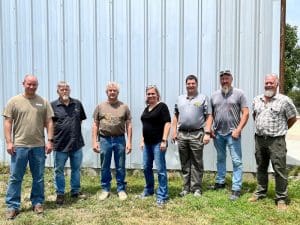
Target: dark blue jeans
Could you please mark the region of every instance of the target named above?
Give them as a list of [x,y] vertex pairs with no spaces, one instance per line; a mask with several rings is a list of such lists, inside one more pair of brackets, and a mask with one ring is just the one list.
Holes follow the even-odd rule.
[[159,143],[150,145],[146,144],[144,145],[143,154],[143,163],[144,173],[146,184],[144,190],[144,194],[147,195],[152,195],[154,192],[154,182],[153,165],[153,161],[155,161],[155,163],[158,175],[158,183],[157,196],[157,200],[167,200],[168,198],[168,182],[166,165],[165,156],[166,151],[161,151],[160,148],[160,141]]
[[99,140],[100,144],[101,171],[101,185],[103,190],[109,192],[111,188],[111,182],[112,178],[111,173],[111,168],[110,170],[111,164],[112,155],[114,152],[114,159],[116,171],[117,192],[124,191],[126,190],[126,185],[125,178],[126,174],[125,165],[125,149],[126,145],[125,136],[105,137],[101,136]]
[[83,157],[82,149],[78,149],[80,150],[70,151],[72,152],[66,152],[54,151],[54,176],[56,193],[59,194],[64,194],[65,192],[65,183],[64,168],[67,160],[70,158],[71,174],[70,185],[71,183],[71,192],[72,194],[79,193],[80,189],[80,170]]
[[10,175],[9,183],[6,196],[6,203],[9,210],[15,209],[20,210],[21,194],[21,187],[28,161],[32,177],[32,188],[30,198],[33,207],[34,206],[39,203],[42,204],[44,201],[44,181],[45,155],[45,147],[34,147],[30,148],[24,147],[17,147],[15,154],[11,156]]

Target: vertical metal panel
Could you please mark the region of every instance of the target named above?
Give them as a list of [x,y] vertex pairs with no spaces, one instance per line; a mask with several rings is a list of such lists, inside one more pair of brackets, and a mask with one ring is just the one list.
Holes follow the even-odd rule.
[[[145,106],[145,85],[154,84],[160,88],[162,100],[169,106],[171,115],[178,95],[185,92],[185,75],[192,73],[199,77],[199,91],[209,96],[219,87],[218,70],[231,69],[234,74],[234,86],[244,89],[250,105],[253,98],[263,90],[262,80],[266,73],[279,71],[279,58],[280,0],[214,0],[126,0],[122,1],[112,0],[0,0],[0,58],[1,88],[0,105],[2,110],[10,97],[22,91],[22,78],[27,73],[34,73],[39,77],[40,83],[38,93],[51,101],[57,98],[56,85],[59,80],[65,80],[70,83],[73,97],[80,99],[84,105],[88,118],[83,124],[83,134],[86,144],[84,151],[84,166],[100,167],[99,155],[92,152],[91,135],[92,115],[96,104],[106,100],[105,86],[108,81],[115,80],[121,84],[120,99],[129,104],[133,117],[133,153],[127,157],[127,167],[140,169],[142,162],[142,155],[138,148],[141,137],[141,127],[140,116]],[[251,117],[244,131],[242,141],[245,171],[255,171],[254,148],[253,134],[255,129]],[[212,142],[204,150],[205,170],[215,170],[216,154]],[[171,143],[167,153],[168,169],[180,168],[177,147]],[[8,163],[9,158],[5,150],[3,129],[0,129],[0,161]],[[47,161],[48,166],[53,163],[50,155]],[[229,156],[227,168],[232,169]]]

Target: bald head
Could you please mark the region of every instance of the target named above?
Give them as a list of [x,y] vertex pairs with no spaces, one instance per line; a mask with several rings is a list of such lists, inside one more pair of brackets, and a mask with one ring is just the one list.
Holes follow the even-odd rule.
[[35,93],[37,89],[38,85],[38,81],[37,77],[31,74],[26,74],[28,75],[25,75],[23,83],[24,91],[24,96],[28,98],[33,98],[35,95]]

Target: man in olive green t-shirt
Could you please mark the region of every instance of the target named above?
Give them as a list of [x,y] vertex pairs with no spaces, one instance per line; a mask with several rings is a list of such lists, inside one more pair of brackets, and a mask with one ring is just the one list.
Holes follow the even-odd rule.
[[[19,213],[21,198],[21,185],[28,161],[32,176],[32,188],[30,198],[32,203],[33,209],[36,213],[43,213],[44,191],[44,181],[45,155],[51,153],[53,146],[52,147],[53,137],[53,122],[52,124],[53,111],[49,102],[36,94],[38,83],[37,77],[33,75],[26,75],[23,82],[24,93],[13,97],[8,101],[3,114],[4,118],[4,129],[7,151],[11,156],[11,172],[6,197],[7,211],[6,215],[8,219],[14,219]],[[48,141],[45,146],[45,139],[44,130],[46,126]]]

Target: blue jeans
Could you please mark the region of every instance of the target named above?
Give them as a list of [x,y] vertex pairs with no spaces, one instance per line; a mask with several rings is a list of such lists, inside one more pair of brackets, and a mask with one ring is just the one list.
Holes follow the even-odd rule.
[[232,191],[240,191],[242,186],[242,182],[243,170],[242,161],[241,140],[241,136],[237,139],[232,138],[231,134],[224,136],[221,135],[216,132],[216,136],[214,140],[214,145],[216,149],[217,153],[217,172],[216,183],[223,184],[225,183],[226,169],[226,147],[227,147],[231,155],[233,167],[232,186]]
[[10,175],[9,183],[6,195],[6,200],[7,208],[10,210],[14,209],[18,210],[20,209],[21,195],[21,187],[26,168],[29,160],[29,165],[32,176],[32,188],[30,198],[33,207],[38,203],[43,204],[45,198],[44,195],[44,179],[45,157],[45,147],[34,147],[30,148],[24,147],[17,147],[15,154],[11,156]]
[[80,170],[83,157],[82,149],[81,149],[73,151],[67,152],[54,151],[54,177],[56,193],[59,194],[64,194],[65,192],[65,182],[64,169],[67,159],[70,158],[71,174],[70,182],[71,186],[71,194],[75,194],[80,192]]
[[157,167],[158,179],[157,200],[167,200],[168,198],[168,182],[166,165],[165,156],[166,151],[161,151],[160,148],[160,141],[159,143],[150,145],[146,144],[144,145],[143,154],[143,165],[144,173],[146,184],[144,190],[144,194],[147,195],[152,195],[154,192],[154,183],[153,164],[153,160],[155,161],[156,169]]
[[123,136],[118,136],[100,137],[100,147],[101,169],[101,186],[103,191],[110,191],[111,187],[111,181],[112,179],[110,166],[111,166],[112,153],[114,153],[114,159],[116,171],[117,192],[125,191],[126,187],[125,176],[126,176],[125,163],[125,149],[126,143],[124,134]]

